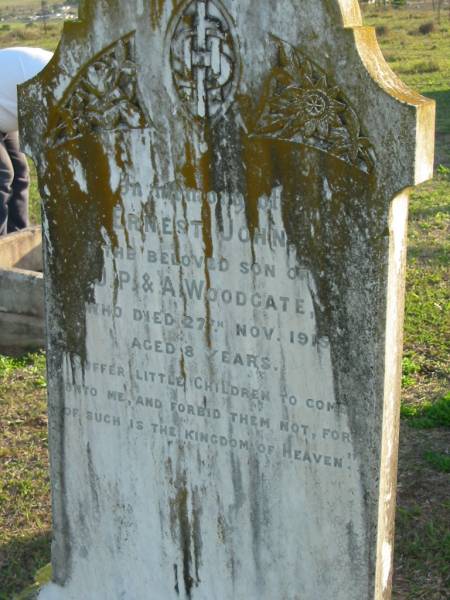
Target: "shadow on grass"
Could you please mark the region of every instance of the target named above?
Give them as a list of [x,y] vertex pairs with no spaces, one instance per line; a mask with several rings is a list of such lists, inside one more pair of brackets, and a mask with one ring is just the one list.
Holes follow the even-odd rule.
[[450,88],[449,90],[429,91],[422,94],[425,96],[433,99],[436,101],[437,111],[436,131],[440,134],[450,134]]
[[36,572],[50,562],[50,555],[51,533],[47,532],[23,538],[16,538],[7,543],[0,546],[0,600],[10,600],[34,582]]
[[412,221],[417,221],[425,219],[427,220],[439,214],[450,215],[450,204],[448,201],[448,197],[444,197],[446,198],[442,198],[442,202],[438,201],[427,207],[414,207],[410,212]]
[[437,267],[441,266],[445,266],[449,264],[449,255],[445,248],[422,244],[413,244],[413,243],[408,246],[408,261],[417,260],[426,261]]
[[450,133],[442,133],[437,132],[435,140],[435,168],[438,169],[442,166],[449,168],[450,166]]

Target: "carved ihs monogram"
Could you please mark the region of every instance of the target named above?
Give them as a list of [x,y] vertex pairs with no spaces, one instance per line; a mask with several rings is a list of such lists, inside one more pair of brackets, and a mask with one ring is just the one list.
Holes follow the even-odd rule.
[[237,58],[238,46],[231,18],[219,0],[194,0],[184,3],[177,16],[171,38],[170,56],[174,83],[179,96],[194,117],[202,119],[207,117],[216,118],[224,114],[232,104],[239,79],[239,62]]

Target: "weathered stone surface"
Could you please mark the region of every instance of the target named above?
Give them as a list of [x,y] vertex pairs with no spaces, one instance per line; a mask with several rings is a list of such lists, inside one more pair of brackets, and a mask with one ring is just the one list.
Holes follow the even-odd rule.
[[67,24],[54,62],[22,94],[22,134],[37,163],[44,202],[48,313],[49,411],[54,513],[53,583],[39,594],[42,600],[116,599],[270,600],[385,599],[390,597],[407,203],[407,188],[432,174],[434,104],[406,89],[385,65],[371,29],[362,28],[356,0],[259,1],[255,0],[84,2],[79,23]]

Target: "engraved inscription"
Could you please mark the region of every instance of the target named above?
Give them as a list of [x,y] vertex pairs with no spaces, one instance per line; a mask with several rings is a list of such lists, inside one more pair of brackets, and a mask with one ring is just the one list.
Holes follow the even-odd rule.
[[172,72],[178,94],[194,116],[202,119],[206,117],[216,118],[224,114],[233,101],[239,78],[239,61],[237,55],[238,46],[231,18],[218,0],[194,0],[184,4],[177,19],[171,42],[170,53]]
[[331,83],[328,75],[301,52],[284,41],[272,36],[278,50],[278,64],[272,71],[266,84],[257,122],[252,134],[282,139],[314,146],[331,154],[369,173],[373,169],[375,157],[371,143],[367,138],[362,136],[359,118],[339,87]]
[[82,68],[70,86],[56,109],[55,122],[50,123],[50,133],[48,133],[48,142],[50,146],[56,146],[99,130],[136,129],[146,127],[147,121],[138,98],[137,87],[137,68],[135,60],[134,34],[129,34],[111,45]]
[[[83,367],[84,376],[66,384],[67,407],[65,417],[106,432],[132,430],[136,440],[159,440],[163,447],[174,442],[204,458],[230,452],[265,456],[267,468],[284,463],[294,469],[321,471],[323,477],[351,481],[356,471],[347,406],[334,400],[329,338],[317,329],[314,311],[314,282],[311,274],[288,241],[281,217],[284,188],[278,187],[258,201],[258,226],[249,234],[241,193],[202,193],[197,190],[173,186],[147,188],[149,210],[130,204],[114,208],[113,221],[119,243],[104,242],[105,270],[96,287],[95,300],[86,307],[93,337],[105,339],[95,347],[104,348],[110,327],[121,334],[128,358],[126,363],[120,351],[112,358],[93,349]],[[201,215],[205,206],[222,208],[223,218],[220,228],[212,229],[213,253],[206,255]],[[127,187],[127,193],[132,201],[135,192]],[[110,302],[113,289],[117,300]]]

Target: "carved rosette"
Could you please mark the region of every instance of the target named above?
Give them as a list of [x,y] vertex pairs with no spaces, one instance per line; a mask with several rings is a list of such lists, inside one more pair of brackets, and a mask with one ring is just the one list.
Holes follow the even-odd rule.
[[50,124],[47,136],[49,146],[54,147],[97,131],[104,130],[133,129],[146,128],[147,122],[137,92],[137,68],[134,49],[134,34],[129,34],[105,49],[81,69],[69,87],[55,111],[55,117]]
[[256,124],[252,131],[253,135],[264,136],[301,143],[316,147],[341,159],[365,172],[369,172],[373,169],[375,156],[371,143],[366,137],[362,136],[359,118],[340,88],[330,83],[325,72],[297,49],[286,42],[272,36],[279,50],[279,64],[271,72],[266,84]]

